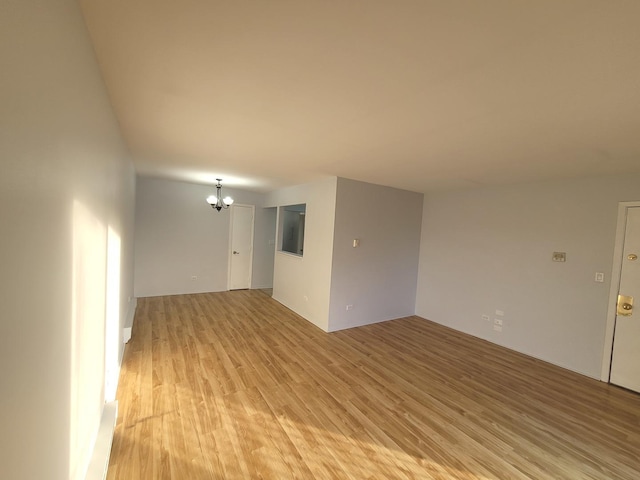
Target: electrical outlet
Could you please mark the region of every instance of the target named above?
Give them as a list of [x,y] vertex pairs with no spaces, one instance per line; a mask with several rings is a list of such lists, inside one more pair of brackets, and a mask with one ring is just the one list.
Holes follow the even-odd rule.
[[347,305],[346,306],[346,311],[349,311],[353,309],[353,305],[351,304]]
[[494,318],[494,324],[497,325],[502,326],[503,324],[503,320],[498,318]]
[[493,329],[493,330],[497,332],[501,332],[502,330],[502,326],[500,325],[494,324]]
[[566,262],[566,252],[553,252],[552,257],[552,261],[557,262]]
[[489,321],[490,319],[489,315],[482,315],[481,318],[486,321]]

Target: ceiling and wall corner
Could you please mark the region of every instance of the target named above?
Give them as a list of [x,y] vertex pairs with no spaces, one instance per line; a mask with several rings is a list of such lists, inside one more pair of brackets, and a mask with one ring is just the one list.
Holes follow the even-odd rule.
[[[541,248],[555,243],[554,231],[535,231],[540,245],[534,246],[519,238],[510,246],[513,225],[545,225],[540,217],[573,204],[569,194],[556,205],[538,197],[532,185],[564,184],[581,199],[584,192],[573,186],[583,177],[593,184],[590,200],[609,202],[610,176],[640,175],[640,88],[640,63],[635,60],[640,49],[640,3],[634,0],[581,0],[521,2],[463,0],[459,2],[428,1],[260,2],[231,2],[196,0],[181,2],[141,0],[136,2],[80,0],[115,112],[140,175],[211,184],[220,176],[227,187],[268,192],[272,198],[285,191],[293,204],[295,186],[340,177],[427,194],[426,213],[442,207],[428,205],[449,190],[464,219],[478,196],[511,188],[531,193],[535,208],[523,208],[519,219],[484,232],[479,219],[469,218],[474,237],[489,244],[484,261],[501,264],[498,249]],[[452,315],[433,306],[439,288],[423,287],[438,280],[421,270],[417,299],[418,311],[447,323]],[[438,261],[430,218],[422,227],[421,261]],[[505,326],[504,335],[495,339],[568,365],[560,354],[520,345]],[[460,269],[465,281],[488,289],[483,268],[472,274]],[[593,372],[590,354],[581,353],[573,368]],[[489,220],[505,209],[509,218],[516,216],[509,206],[490,205]],[[564,315],[545,312],[544,322],[564,321]],[[303,312],[296,293],[286,302]],[[460,328],[475,332],[476,324],[460,324]],[[452,275],[440,264],[444,280]],[[531,329],[539,320],[530,312]],[[497,286],[510,280],[495,278]]]
[[420,192],[579,177],[640,172],[640,108],[640,62],[636,61],[640,45],[640,2],[633,0],[542,0],[523,2],[462,0],[302,2],[249,0],[244,2],[141,0],[135,2],[80,0],[117,117],[140,174],[209,183],[219,176],[225,179],[225,186],[266,191],[335,176]]

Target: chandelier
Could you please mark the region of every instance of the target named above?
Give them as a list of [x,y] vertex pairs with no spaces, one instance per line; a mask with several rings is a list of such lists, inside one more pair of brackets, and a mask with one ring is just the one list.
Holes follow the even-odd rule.
[[222,198],[221,189],[221,179],[215,179],[219,182],[216,187],[217,189],[216,195],[210,195],[206,200],[211,206],[213,208],[219,211],[224,208],[228,208],[234,201],[230,196],[225,196],[227,197]]

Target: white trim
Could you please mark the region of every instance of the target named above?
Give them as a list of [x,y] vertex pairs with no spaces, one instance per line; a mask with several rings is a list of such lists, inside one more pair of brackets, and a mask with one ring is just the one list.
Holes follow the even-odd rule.
[[302,259],[303,257],[304,256],[296,253],[288,252],[283,250],[279,250],[275,253],[282,255],[291,257],[296,258]]
[[612,354],[616,315],[616,309],[617,297],[620,285],[620,281],[627,212],[629,208],[636,207],[640,207],[640,201],[632,202],[620,202],[618,208],[618,213],[615,245],[613,257],[613,265],[611,275],[611,280],[604,341],[601,374],[600,379],[604,382],[609,382],[611,365],[611,358]]
[[255,225],[255,205],[250,205],[252,214],[251,223],[251,232],[250,236],[251,244],[250,252],[249,271],[248,288],[251,288],[252,282],[253,265],[254,247]]
[[106,479],[114,432],[117,417],[118,405],[117,401],[105,403],[97,436],[92,455],[85,478],[85,480],[102,480]]
[[230,290],[231,269],[232,251],[233,247],[232,242],[233,236],[234,214],[234,207],[250,207],[252,215],[251,220],[250,247],[249,270],[248,289],[251,289],[253,265],[254,242],[255,224],[255,205],[243,204],[234,204],[229,207],[230,213],[229,238],[228,263],[227,290]]
[[123,343],[128,343],[131,338],[132,332],[132,328],[136,310],[137,306],[137,297],[132,297],[129,304],[129,308],[125,325],[129,325],[123,328]]
[[125,327],[123,330],[123,343],[125,344],[129,342],[131,338],[132,334],[132,327]]
[[[117,400],[105,402],[99,427],[90,461],[88,467],[85,480],[102,480],[106,479],[118,409],[118,404]],[[129,306],[125,325],[130,325],[122,329],[122,340],[125,345],[131,338],[132,327],[137,306],[137,297],[131,297],[129,301]],[[117,390],[117,383],[119,379],[125,346],[120,351],[118,362],[118,374],[116,378],[115,390]]]

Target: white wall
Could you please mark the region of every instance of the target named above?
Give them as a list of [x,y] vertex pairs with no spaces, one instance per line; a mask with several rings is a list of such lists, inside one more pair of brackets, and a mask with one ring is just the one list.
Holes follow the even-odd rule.
[[337,177],[332,177],[327,179],[308,184],[281,189],[267,195],[266,206],[277,206],[306,204],[305,236],[304,253],[302,257],[278,251],[275,255],[273,290],[273,298],[322,329],[328,331],[332,254],[336,199]]
[[[609,288],[612,268],[618,202],[640,200],[640,175],[559,181],[427,195],[424,207],[416,313],[423,317],[595,378],[599,378],[604,338]],[[504,311],[503,332],[492,331],[496,310]],[[567,252],[567,263],[551,262],[553,251]],[[606,283],[594,283],[595,272],[605,272]],[[490,315],[490,322],[481,319],[482,314]]]
[[[230,212],[226,210],[216,211],[206,203],[206,198],[214,192],[216,187],[156,178],[138,177],[136,203],[135,268],[135,296],[140,297],[219,291],[227,290],[229,247]],[[269,263],[274,246],[269,240],[275,227],[269,224],[269,218],[273,219],[273,213],[261,207],[265,196],[259,193],[227,188],[223,186],[223,196],[231,195],[237,204],[256,205],[256,217],[254,227],[254,253],[252,279],[252,288],[265,288],[271,286],[273,263]]]
[[134,177],[95,59],[76,0],[52,0],[31,2],[2,2],[0,20],[0,153],[2,172],[0,176],[0,215],[2,230],[0,237],[0,388],[0,478],[64,480],[84,478],[95,440],[105,400],[105,356],[117,359],[122,351],[120,339],[132,289],[132,237]]
[[276,239],[277,211],[275,207],[268,208],[260,207],[256,207],[256,216],[254,242],[254,252],[252,282],[252,288],[272,288],[273,284],[273,278],[275,257]]
[[[421,194],[342,178],[338,178],[332,269],[329,327],[331,331],[407,316],[415,314],[416,288],[419,256],[423,198]],[[353,247],[353,239],[360,239],[360,244],[357,248]],[[352,309],[346,311],[346,305],[353,305]]]

